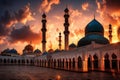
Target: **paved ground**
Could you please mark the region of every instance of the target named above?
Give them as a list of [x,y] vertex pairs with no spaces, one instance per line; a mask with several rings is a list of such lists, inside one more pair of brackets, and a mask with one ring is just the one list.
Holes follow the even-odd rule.
[[0,66],[0,80],[120,80],[120,74],[109,73],[99,72],[81,73],[69,72],[70,71],[57,70],[53,69],[45,68],[30,66]]

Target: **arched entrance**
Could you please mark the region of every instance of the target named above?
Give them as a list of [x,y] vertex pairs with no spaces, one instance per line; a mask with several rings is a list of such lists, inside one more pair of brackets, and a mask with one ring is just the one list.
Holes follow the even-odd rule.
[[113,52],[112,57],[112,69],[118,70],[117,69],[117,57]]
[[92,57],[93,56],[89,55],[88,59],[87,63],[88,61],[88,71],[92,70]]
[[68,69],[68,60],[66,58],[66,69]]
[[78,69],[82,69],[82,60],[80,56],[78,58]]
[[54,68],[56,68],[56,59],[54,59]]
[[106,55],[104,57],[104,64],[105,70],[110,70],[110,63],[109,56],[106,52]]
[[4,63],[5,65],[7,61],[5,60],[7,59],[4,59]]
[[69,59],[69,69],[71,69],[71,59]]
[[93,64],[94,70],[98,70],[98,59],[97,55],[94,55],[93,58],[94,59]]
[[73,58],[72,61],[72,68],[75,69],[75,58]]

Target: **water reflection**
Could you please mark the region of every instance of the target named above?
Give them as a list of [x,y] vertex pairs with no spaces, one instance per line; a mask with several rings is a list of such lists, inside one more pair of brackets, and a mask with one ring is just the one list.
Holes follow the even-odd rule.
[[53,69],[45,68],[30,66],[0,66],[0,80],[120,80],[120,74],[110,73],[98,72],[82,73],[78,73],[65,71],[57,70]]

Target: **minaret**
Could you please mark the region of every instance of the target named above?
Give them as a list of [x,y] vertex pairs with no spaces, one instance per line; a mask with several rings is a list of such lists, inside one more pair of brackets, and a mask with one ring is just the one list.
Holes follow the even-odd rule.
[[113,25],[109,24],[109,40],[111,44],[112,42],[112,26]]
[[68,48],[69,44],[69,31],[68,27],[69,29],[69,24],[68,20],[69,16],[69,11],[67,7],[64,11],[65,13],[64,17],[65,19],[64,28],[65,26],[64,37],[65,35],[64,42],[64,46],[65,50],[69,50],[69,46]]
[[61,50],[61,31],[59,34],[59,50]]
[[42,30],[41,28],[42,34],[42,52],[45,52],[46,50],[46,30],[47,32],[46,25],[46,21],[47,23],[46,18],[46,16],[44,12],[42,16],[42,22],[41,20],[42,24]]

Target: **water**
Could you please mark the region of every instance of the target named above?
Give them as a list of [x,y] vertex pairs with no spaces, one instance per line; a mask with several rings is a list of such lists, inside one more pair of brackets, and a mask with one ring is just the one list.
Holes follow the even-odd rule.
[[71,72],[62,70],[58,70],[54,69],[46,68],[31,66],[0,66],[0,80],[120,80],[120,74],[110,73],[98,72],[82,73]]

